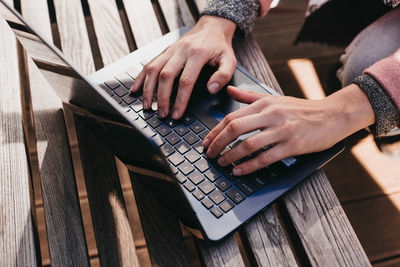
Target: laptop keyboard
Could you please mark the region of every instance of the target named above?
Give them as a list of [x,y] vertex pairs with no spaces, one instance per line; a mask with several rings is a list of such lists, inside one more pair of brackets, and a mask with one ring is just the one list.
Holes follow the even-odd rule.
[[[123,107],[139,129],[153,140],[159,147],[164,156],[168,159],[171,169],[179,183],[199,201],[217,218],[221,217],[254,193],[266,185],[270,179],[277,177],[282,170],[291,166],[297,161],[293,157],[274,164],[248,176],[235,177],[232,173],[233,165],[223,168],[217,164],[215,160],[208,159],[202,145],[202,141],[210,131],[201,121],[191,114],[187,113],[178,121],[158,118],[156,111],[156,97],[150,110],[142,110],[142,97],[133,95],[128,91],[138,73],[133,67],[117,75],[114,79],[107,81],[100,85],[117,103]],[[232,149],[228,145],[227,150]]]

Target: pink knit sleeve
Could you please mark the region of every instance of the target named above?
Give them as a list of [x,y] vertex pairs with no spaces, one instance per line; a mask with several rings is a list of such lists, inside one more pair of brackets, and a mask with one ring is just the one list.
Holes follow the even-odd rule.
[[271,4],[273,0],[259,0],[260,6],[260,8],[259,12],[258,17],[262,17],[266,15],[270,8]]
[[377,62],[370,67],[365,70],[364,72],[374,77],[379,83],[386,91],[389,95],[399,110],[400,108],[400,48],[394,54]]

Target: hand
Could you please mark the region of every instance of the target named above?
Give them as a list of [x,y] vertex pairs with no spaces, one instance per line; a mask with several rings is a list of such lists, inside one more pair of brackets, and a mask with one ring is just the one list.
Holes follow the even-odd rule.
[[222,87],[228,83],[232,76],[236,65],[236,59],[232,47],[232,39],[236,26],[232,21],[222,18],[210,16],[202,16],[196,26],[179,40],[168,48],[160,55],[147,64],[136,79],[131,89],[132,92],[137,92],[143,85],[143,108],[146,109],[150,108],[152,101],[155,87],[158,81],[157,103],[158,107],[158,116],[162,118],[168,115],[171,93],[175,78],[182,72],[179,82],[177,96],[173,107],[172,116],[173,119],[179,119],[183,114],[187,106],[194,85],[202,68],[205,64],[209,64],[213,66],[218,66],[218,70],[212,75],[207,84],[208,90],[213,94],[219,91]]
[[248,138],[218,158],[218,165],[226,166],[271,144],[273,146],[257,156],[234,167],[233,175],[244,175],[255,171],[287,157],[325,150],[352,133],[369,125],[374,122],[374,114],[367,98],[357,85],[351,85],[322,100],[306,100],[292,97],[267,95],[243,90],[233,87],[228,87],[228,93],[235,99],[248,105],[226,116],[208,135],[203,142],[203,146],[208,148],[207,155],[211,158],[218,157],[225,147],[241,135],[259,129],[260,132]]

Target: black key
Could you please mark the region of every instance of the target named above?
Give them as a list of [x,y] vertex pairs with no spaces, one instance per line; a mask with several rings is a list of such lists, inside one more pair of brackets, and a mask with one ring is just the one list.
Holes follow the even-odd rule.
[[112,97],[118,104],[122,103],[122,101],[117,95],[113,95]]
[[204,198],[204,195],[201,191],[197,190],[192,193],[195,198],[200,201],[200,200]]
[[188,181],[188,182],[185,183],[184,186],[189,192],[191,192],[197,188],[193,185],[193,184]]
[[232,182],[237,180],[238,178],[237,176],[233,175],[232,169],[231,165],[229,168],[228,166],[228,169],[223,171],[223,175],[231,181],[232,181]]
[[109,88],[113,90],[121,85],[114,79],[113,79],[105,82],[103,83],[106,84]]
[[162,124],[162,121],[156,116],[154,116],[147,121],[151,126],[151,127],[156,128]]
[[215,189],[215,187],[207,180],[206,180],[198,186],[199,189],[206,195],[207,195]]
[[133,111],[131,111],[127,113],[127,116],[133,120],[139,119],[138,118],[139,116]]
[[208,163],[205,159],[201,159],[195,163],[196,168],[201,172],[205,172],[207,170],[211,167],[209,161]]
[[219,179],[216,183],[215,181],[215,184],[222,192],[224,192],[232,186],[230,182],[224,178]]
[[143,130],[143,131],[147,136],[152,137],[156,135],[156,133],[149,127],[145,127]]
[[137,68],[133,67],[129,67],[125,72],[131,77],[134,79],[136,79],[136,78],[140,72]]
[[167,137],[164,138],[172,145],[174,145],[181,141],[181,139],[174,133],[169,134]]
[[133,103],[135,100],[136,102],[136,96],[135,98],[132,94],[128,94],[123,97],[122,98],[122,99],[125,103],[129,105]]
[[204,130],[205,128],[200,122],[196,121],[196,122],[192,124],[189,128],[195,133],[197,134]]
[[218,178],[222,176],[221,175],[216,169],[212,168],[211,168],[205,172],[205,176],[212,182],[213,182],[218,179]]
[[139,118],[133,123],[135,123],[135,127],[136,126],[140,129],[145,128],[147,125],[145,121],[140,118]]
[[165,156],[167,157],[173,153],[174,153],[174,149],[167,143],[163,145],[160,149],[161,151],[164,155]]
[[196,185],[203,181],[205,178],[197,171],[195,171],[191,173],[188,177],[189,180],[191,181]]
[[177,134],[178,132],[178,135],[182,136],[189,132],[189,129],[186,127],[182,125],[178,125],[178,126],[174,128],[174,130]]
[[193,163],[200,159],[201,157],[196,151],[192,150],[191,150],[184,155],[186,159],[190,161],[190,163]]
[[226,199],[225,197],[220,191],[216,190],[210,194],[209,197],[214,203],[218,205],[219,204]]
[[136,100],[136,101],[130,104],[131,108],[136,112],[140,112],[138,111],[142,110],[143,106],[142,102],[140,100]]
[[104,84],[99,84],[99,86],[111,96],[115,95],[114,94],[110,88],[109,88]]
[[234,204],[230,201],[228,200],[226,201],[219,206],[225,213],[232,209],[234,206]]
[[171,155],[168,158],[171,163],[176,166],[183,162],[184,161],[183,157],[178,154],[179,153],[175,153]]
[[157,135],[153,137],[154,142],[159,146],[163,145],[165,142],[160,135],[157,134]]
[[206,198],[202,201],[201,202],[203,205],[204,206],[208,209],[210,209],[213,205],[213,203],[207,198]]
[[204,148],[201,141],[197,142],[197,143],[193,145],[193,147],[198,153],[202,154],[204,152]]
[[225,193],[235,204],[239,204],[241,202],[245,199],[245,197],[239,190],[235,188],[231,188]]
[[169,127],[173,128],[178,125],[178,121],[174,120],[171,118],[167,118],[165,121],[165,122]]
[[181,119],[186,125],[190,125],[191,124],[195,121],[195,118],[189,114],[184,114],[182,118]]
[[203,131],[201,134],[197,135],[202,139],[204,140],[207,135],[208,135],[209,131],[207,130]]
[[187,180],[185,176],[183,174],[179,173],[177,175],[176,173],[176,178],[178,181],[178,182],[182,184],[183,183]]
[[171,130],[167,125],[163,124],[156,129],[156,130],[160,135],[164,137],[170,133],[171,133]]
[[186,142],[190,145],[191,145],[197,142],[199,139],[196,135],[190,132],[191,133],[189,133],[183,137]]
[[132,78],[125,73],[120,73],[115,76],[115,77],[119,82],[127,88],[129,89],[133,85],[133,81],[134,81]]
[[174,146],[176,150],[177,150],[182,154],[183,154],[190,150],[189,144],[188,146],[185,142],[182,141],[180,142]]
[[259,177],[253,177],[249,178],[252,183],[258,188],[256,189],[259,189],[266,185],[266,181],[263,179]]
[[154,112],[155,114],[154,110],[150,109],[146,110],[140,110],[142,111],[138,112],[139,116],[140,116],[145,120],[147,120],[154,116]]
[[252,184],[251,183],[251,182],[246,179],[240,178],[242,179],[240,179],[234,183],[246,196],[249,196],[255,192],[257,188]]
[[185,175],[187,175],[192,172],[195,168],[188,162],[184,162],[178,166],[178,169]]
[[124,87],[121,86],[114,90],[114,93],[120,97],[124,96],[124,95],[128,94],[129,90]]
[[216,218],[220,218],[223,214],[223,213],[218,207],[214,207],[210,210],[211,212]]

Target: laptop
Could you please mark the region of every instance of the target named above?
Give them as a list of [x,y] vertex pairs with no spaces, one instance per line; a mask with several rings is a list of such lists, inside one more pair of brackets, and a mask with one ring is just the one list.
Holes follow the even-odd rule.
[[[156,195],[197,237],[212,241],[218,241],[228,236],[269,205],[335,156],[344,148],[339,143],[326,151],[287,158],[249,175],[237,177],[232,174],[232,166],[222,168],[214,160],[208,159],[202,146],[202,141],[211,129],[217,125],[227,114],[245,105],[231,99],[224,89],[215,95],[209,94],[205,85],[215,69],[208,66],[204,67],[195,86],[186,112],[180,121],[158,118],[155,105],[149,110],[143,110],[141,94],[131,95],[129,89],[144,64],[159,54],[186,32],[189,28],[181,28],[165,35],[161,38],[87,77],[72,65],[57,48],[47,42],[12,8],[7,5],[4,0],[0,1],[15,17],[14,22],[18,21],[40,39],[59,60],[71,68],[70,75],[71,83],[63,86],[56,82],[57,70],[49,68],[43,74],[63,102],[70,103],[86,109],[108,120],[87,118],[87,124],[100,139],[106,145],[124,162],[133,166],[136,172],[150,173],[152,177],[144,180],[150,192]],[[251,75],[246,69],[239,65],[235,70],[233,77],[229,84],[244,89],[274,95],[278,95],[275,91]],[[247,138],[250,134],[239,137],[225,149],[230,149],[239,142]],[[157,102],[156,95],[153,103]],[[107,119],[119,122],[114,123]]]

